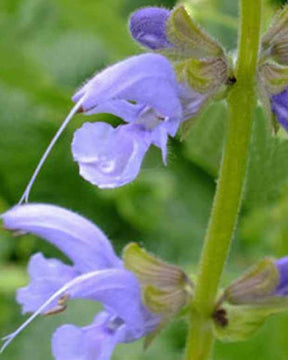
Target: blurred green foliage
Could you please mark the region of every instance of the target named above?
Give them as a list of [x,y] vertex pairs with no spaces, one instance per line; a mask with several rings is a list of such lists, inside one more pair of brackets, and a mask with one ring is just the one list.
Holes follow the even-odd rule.
[[[153,5],[174,6],[173,0],[121,0],[1,0],[0,5],[0,143],[0,207],[2,212],[17,202],[42,153],[71,106],[70,98],[76,88],[88,77],[105,66],[140,51],[129,35],[127,29],[127,18],[130,12],[141,6]],[[139,177],[134,183],[116,190],[99,190],[80,178],[76,164],[72,160],[70,145],[73,132],[84,121],[106,120],[115,124],[120,120],[103,115],[86,118],[80,114],[75,118],[51,154],[31,193],[31,201],[55,203],[74,210],[90,218],[102,228],[112,241],[119,254],[124,245],[131,241],[140,242],[150,251],[181,266],[191,273],[195,272],[211,207],[219,165],[227,115],[225,102],[219,102],[208,107],[198,120],[185,141],[171,140],[169,152],[169,167],[163,168],[159,149],[151,149]],[[288,253],[288,227],[287,223],[288,199],[288,143],[286,135],[272,136],[261,110],[255,111],[255,123],[244,205],[224,281],[229,281],[263,256],[282,256]],[[30,254],[40,251],[51,257],[64,257],[57,250],[32,236],[16,238],[2,230],[0,237],[0,336],[9,333],[24,320],[14,300],[15,289],[27,282],[25,267]],[[92,303],[74,302],[65,313],[49,318],[39,318],[4,352],[3,360],[50,359],[50,337],[56,326],[65,323],[88,324],[99,307]],[[288,346],[286,335],[288,328],[288,313],[268,321],[258,335],[245,343],[217,344],[215,360],[242,360],[245,356],[255,360],[287,360]],[[225,0],[185,0],[192,14],[230,50],[235,48],[237,41],[237,1]],[[165,330],[146,353],[142,353],[142,344],[120,345],[114,359],[181,359],[185,340],[186,324],[178,321]],[[265,9],[268,19],[272,11],[267,0]]]

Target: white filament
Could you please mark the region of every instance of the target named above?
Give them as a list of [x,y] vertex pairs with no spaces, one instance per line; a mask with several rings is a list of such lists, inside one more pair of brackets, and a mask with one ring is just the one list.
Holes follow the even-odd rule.
[[70,289],[74,286],[78,284],[99,274],[99,271],[93,271],[75,278],[66,284],[56,292],[45,302],[15,331],[12,333],[2,338],[3,341],[5,341],[3,345],[0,350],[1,354],[6,348],[14,339],[17,335],[25,329],[31,322],[51,304],[51,302],[55,300],[60,296],[64,295],[66,291]]
[[34,182],[40,171],[43,165],[50,153],[53,147],[61,135],[72,118],[77,112],[80,108],[83,102],[84,98],[81,98],[72,109],[68,115],[65,119],[55,135],[51,141],[39,162],[21,198],[18,204],[20,205],[24,202],[28,202],[29,195]]

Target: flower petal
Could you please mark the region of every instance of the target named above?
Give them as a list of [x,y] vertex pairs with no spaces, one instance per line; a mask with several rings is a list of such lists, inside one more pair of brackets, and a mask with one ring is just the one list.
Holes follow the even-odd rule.
[[183,121],[187,120],[196,115],[209,98],[209,94],[202,94],[195,91],[190,87],[189,87],[183,83],[179,85],[179,92],[181,100],[183,111]]
[[79,215],[73,212],[57,206],[42,204],[27,204],[25,205],[17,206],[2,215],[5,227],[10,230],[29,232],[45,239],[57,247],[73,261],[76,270],[82,273],[93,270],[106,268],[121,267],[121,262],[116,256],[110,243],[106,237],[98,227]]
[[162,126],[156,126],[158,127],[154,129],[153,134],[153,144],[160,148],[162,152],[162,160],[165,165],[167,165],[167,147],[168,137],[167,130]]
[[288,130],[288,89],[287,87],[284,91],[278,94],[272,96],[271,99],[272,110],[276,116],[278,122],[284,127],[287,132]]
[[[62,262],[55,259],[46,259],[40,252],[31,257],[28,267],[28,272],[30,276],[30,284],[27,286],[17,290],[17,302],[23,306],[23,313],[32,312],[36,311],[42,304],[66,283],[70,281],[78,275],[72,266],[64,265]],[[54,301],[44,312],[53,308],[57,307],[57,301]]]
[[73,325],[64,325],[57,329],[52,338],[52,351],[56,360],[109,360],[117,343],[118,343],[122,335],[122,329],[109,329],[106,324],[111,315],[104,313],[102,313],[97,316],[92,325],[81,328],[79,328]]
[[168,19],[170,14],[169,10],[163,8],[153,7],[147,7],[137,11],[131,16],[129,25],[131,34],[133,38],[141,44],[153,50],[170,47],[173,46],[169,41],[167,37],[166,27],[166,23]]
[[88,111],[84,114],[89,115],[91,115],[97,113],[108,113],[123,119],[125,122],[132,123],[136,121],[144,106],[145,105],[140,105],[123,100],[109,100],[105,102],[98,105],[96,109],[94,108],[90,111]]
[[275,295],[281,296],[288,295],[288,257],[284,257],[276,261],[276,266],[278,270],[279,274],[279,283],[276,290],[275,291]]
[[108,270],[100,270],[100,271],[84,275],[75,280],[70,286],[67,286],[67,294],[72,298],[81,298],[101,302],[107,312],[121,318],[129,328],[134,329],[137,333],[144,328],[144,321],[142,307],[141,292],[139,284],[135,276],[130,271],[117,269],[112,269]]
[[75,132],[72,144],[73,159],[79,163],[80,173],[85,179],[101,188],[113,188],[124,185],[135,179],[139,172],[143,158],[151,142],[149,133],[139,126],[127,125],[120,126],[115,129],[110,124],[99,123],[85,123],[80,129]]
[[97,106],[110,101],[119,100],[134,101],[141,105],[146,105],[152,107],[163,116],[174,117],[181,117],[181,105],[178,96],[178,85],[174,71],[168,60],[163,56],[156,54],[145,54],[129,58],[106,69],[89,80],[73,97],[73,101],[77,102],[83,97],[82,107],[85,112],[94,113],[98,113]]

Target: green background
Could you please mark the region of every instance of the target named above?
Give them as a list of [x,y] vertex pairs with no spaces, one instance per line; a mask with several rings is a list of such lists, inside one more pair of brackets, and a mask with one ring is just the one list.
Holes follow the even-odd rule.
[[[173,1],[118,0],[0,0],[0,211],[6,210],[18,201],[42,153],[72,105],[70,98],[74,91],[85,79],[109,64],[142,51],[129,36],[127,25],[128,14],[140,6],[154,5],[173,6]],[[218,102],[209,106],[195,124],[190,134],[183,143],[179,138],[169,141],[169,167],[162,166],[159,149],[150,149],[138,179],[133,183],[117,190],[100,190],[83,180],[78,174],[77,164],[73,162],[70,147],[73,132],[85,121],[102,120],[117,124],[120,120],[107,115],[88,116],[77,115],[54,149],[35,184],[30,197],[30,201],[53,203],[72,209],[91,219],[106,232],[120,255],[124,245],[134,240],[155,254],[182,267],[190,274],[195,273],[212,202],[220,159],[227,113],[225,102]],[[288,143],[286,134],[280,131],[277,138],[272,135],[259,107],[255,113],[255,123],[244,205],[224,278],[223,285],[241,273],[259,259],[268,255],[279,257],[288,254]],[[19,307],[14,300],[16,288],[27,284],[26,265],[31,254],[41,251],[48,257],[64,257],[51,246],[32,236],[14,237],[1,229],[0,238],[0,335],[6,335],[23,322]],[[50,351],[50,337],[56,327],[64,323],[89,324],[98,308],[97,304],[75,300],[65,313],[53,317],[39,318],[15,340],[2,356],[3,360],[47,360],[52,358]],[[252,360],[286,360],[288,356],[288,313],[268,320],[258,333],[248,341],[229,344],[216,343],[215,360],[242,359],[246,357]],[[186,0],[192,14],[202,24],[231,51],[236,47],[237,39],[238,9],[236,0]],[[186,323],[176,320],[169,325],[146,352],[142,353],[142,342],[119,346],[114,354],[115,359],[181,359],[185,341]],[[263,28],[275,10],[272,1],[266,1]],[[275,7],[283,1],[274,0]]]

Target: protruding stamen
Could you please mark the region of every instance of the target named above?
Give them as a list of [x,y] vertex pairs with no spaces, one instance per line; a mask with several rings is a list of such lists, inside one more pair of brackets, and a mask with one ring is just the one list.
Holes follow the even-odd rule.
[[[1,354],[5,349],[14,339],[21,332],[40,314],[50,305],[53,301],[62,296],[62,299],[64,299],[64,295],[68,290],[72,288],[76,285],[84,281],[94,277],[94,276],[99,274],[99,271],[94,271],[77,277],[72,280],[64,285],[64,286],[57,291],[45,302],[15,331],[12,333],[2,338],[3,341],[5,341],[3,345],[0,350]],[[61,303],[61,298],[60,301]]]
[[21,205],[24,201],[28,202],[29,195],[34,182],[40,171],[43,165],[50,153],[53,147],[61,135],[72,118],[77,112],[82,111],[82,104],[84,99],[82,97],[77,104],[74,106],[66,118],[48,146],[42,157],[39,162],[26,188],[18,204]]

